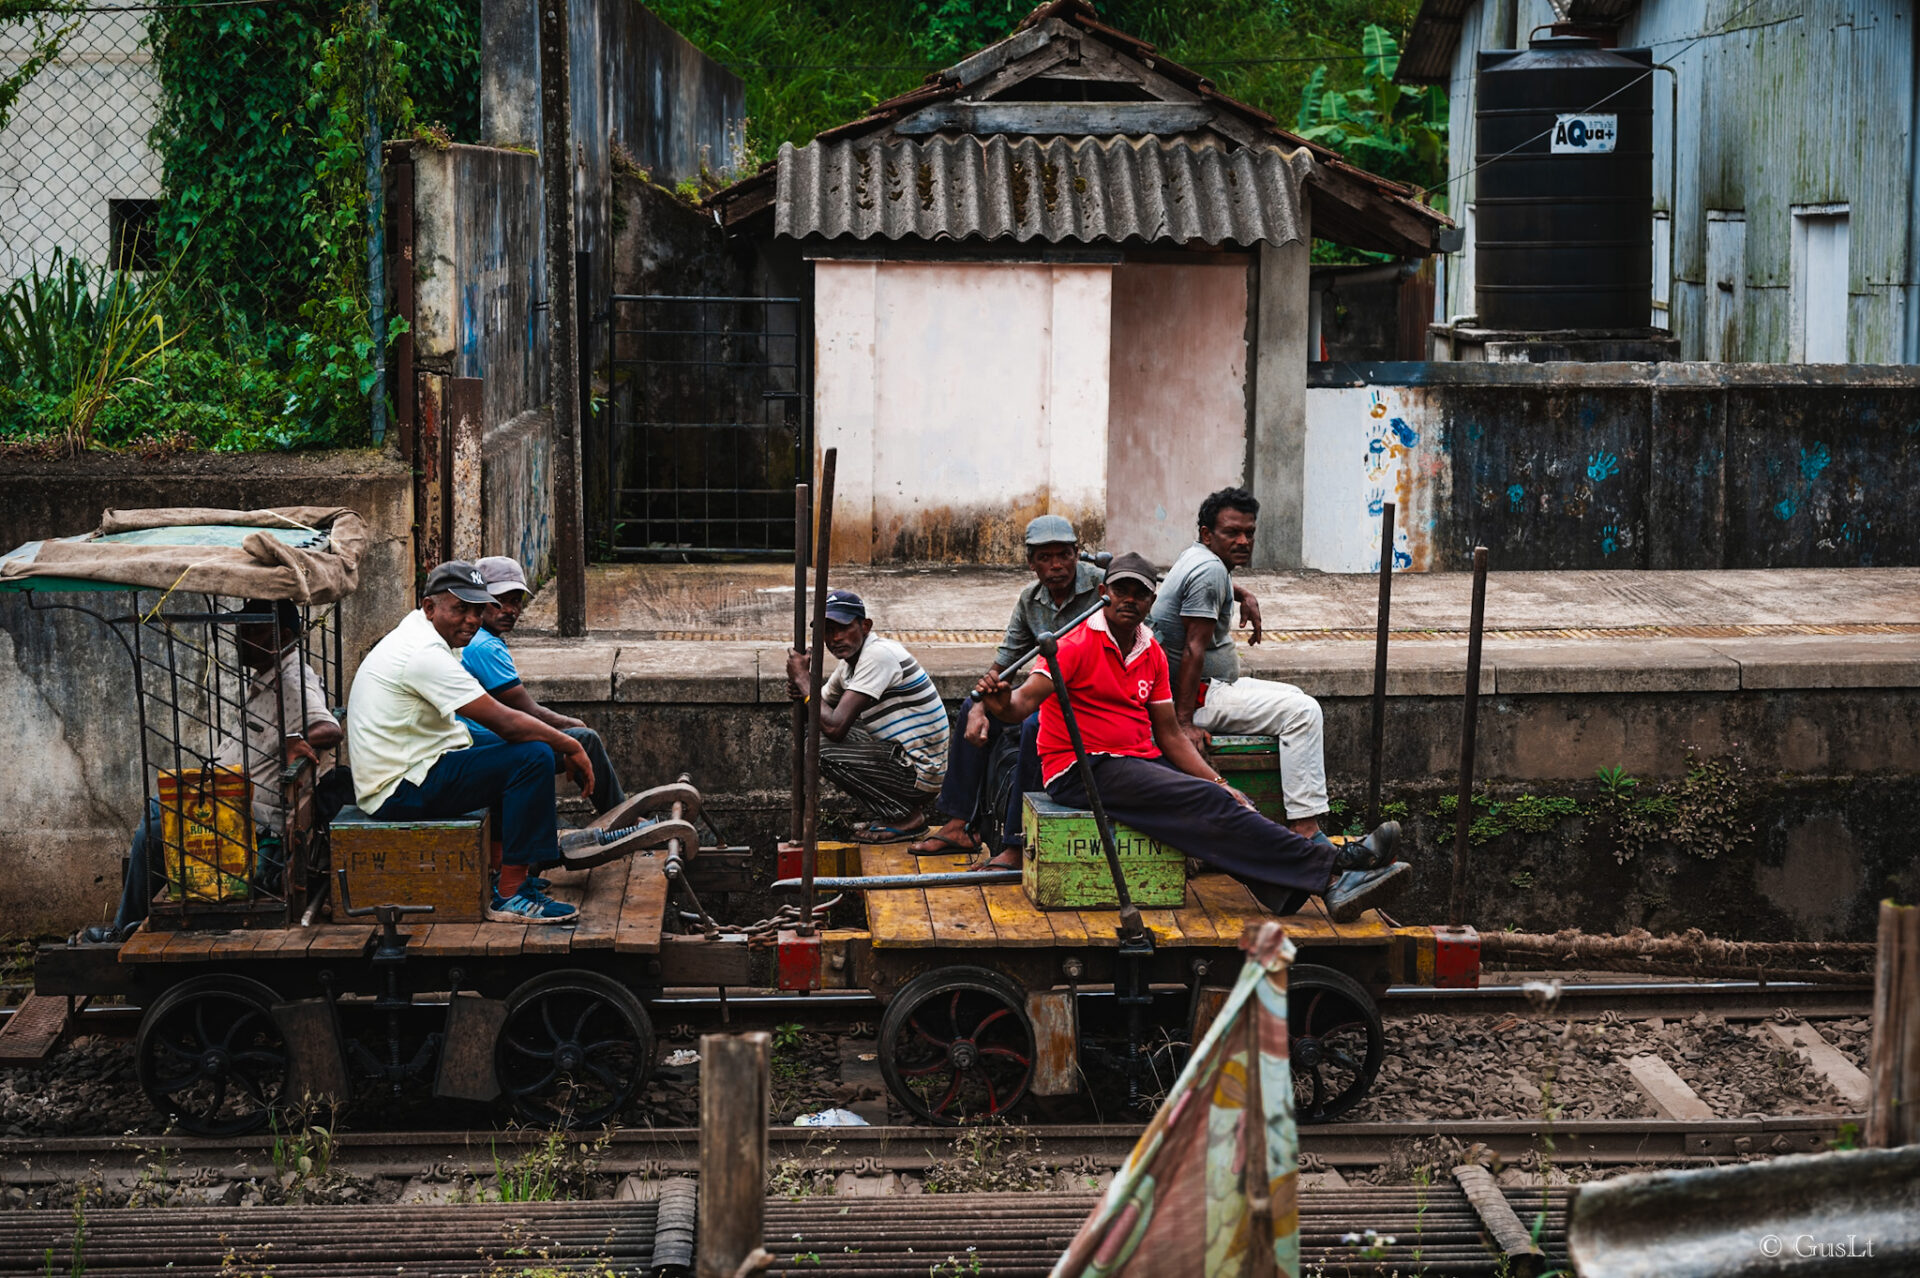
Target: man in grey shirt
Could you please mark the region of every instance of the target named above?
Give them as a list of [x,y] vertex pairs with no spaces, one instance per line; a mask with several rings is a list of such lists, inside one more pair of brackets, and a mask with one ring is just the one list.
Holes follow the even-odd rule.
[[[988,715],[980,703],[969,701],[963,730],[952,737],[946,776],[936,806],[947,822],[910,849],[921,856],[980,849],[980,831],[997,816],[1004,818],[1002,847],[1021,841],[1019,796],[1025,790],[1040,790],[1037,747],[1037,714],[1020,726],[1020,778],[1005,814],[984,811],[991,748],[1002,732],[1013,728]],[[1028,564],[1036,579],[1021,591],[988,675],[994,677],[1036,644],[1041,632],[1056,632],[1097,603],[1103,571],[1080,560],[1077,536],[1070,521],[1060,515],[1041,515],[1029,522],[1025,536]],[[1018,868],[1018,858],[1002,852],[993,868]]]
[[1251,626],[1250,644],[1262,641],[1261,617],[1257,599],[1231,582],[1231,572],[1250,561],[1259,504],[1244,488],[1227,488],[1207,496],[1198,515],[1198,541],[1180,554],[1162,581],[1149,621],[1168,656],[1177,723],[1199,750],[1208,748],[1212,733],[1273,735],[1278,739],[1283,796],[1290,828],[1304,837],[1313,838],[1330,806],[1326,783],[1322,712],[1317,702],[1293,684],[1242,677],[1233,639],[1233,604],[1239,602],[1244,623]]

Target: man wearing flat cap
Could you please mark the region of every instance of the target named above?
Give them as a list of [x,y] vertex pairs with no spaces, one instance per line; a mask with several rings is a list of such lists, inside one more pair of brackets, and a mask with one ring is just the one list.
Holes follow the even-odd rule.
[[[578,910],[548,897],[530,871],[546,864],[585,868],[678,837],[694,843],[696,832],[687,821],[663,820],[595,832],[560,849],[553,778],[562,768],[589,794],[596,784],[592,764],[580,743],[541,720],[490,697],[455,654],[474,639],[493,597],[479,568],[467,561],[450,561],[429,572],[419,607],[371,649],[358,670],[349,700],[347,733],[358,807],[377,821],[441,820],[490,807],[503,848],[503,864],[486,916],[491,921],[544,924],[572,922]],[[477,724],[490,735],[478,739],[467,723]]]
[[[831,590],[824,601],[825,647],[841,661],[822,686],[820,773],[856,800],[866,818],[853,828],[859,840],[885,844],[923,834],[932,800],[943,782],[950,734],[948,715],[931,678],[903,645],[875,634],[863,600],[851,590]],[[802,701],[813,695],[808,654],[790,650],[788,662],[789,695]]]
[[[1071,808],[1089,807],[1089,786],[1096,786],[1109,816],[1239,879],[1265,907],[1280,915],[1295,913],[1309,895],[1321,895],[1334,922],[1351,921],[1366,909],[1385,904],[1405,888],[1411,867],[1392,857],[1400,827],[1388,821],[1365,838],[1340,847],[1312,840],[1264,817],[1210,765],[1178,724],[1166,654],[1146,621],[1156,598],[1156,574],[1144,557],[1130,553],[1111,560],[1101,592],[1112,602],[1080,629],[1060,640],[1053,659],[1041,658],[1020,687],[984,679],[979,689],[987,709],[1007,723],[1041,712],[1039,748],[1045,790],[1056,802]],[[1068,687],[1086,761],[1080,762],[1055,695],[1056,678]]]
[[[945,780],[935,806],[948,820],[910,850],[920,855],[975,851],[981,849],[981,835],[992,821],[1002,822],[1001,849],[989,868],[1018,868],[1018,845],[1022,844],[1021,794],[1038,787],[1037,714],[1021,725],[1003,725],[975,701],[967,703],[966,719],[952,739]],[[1025,530],[1026,561],[1035,578],[1018,595],[1002,641],[987,674],[992,679],[1037,643],[1040,633],[1057,632],[1098,601],[1102,570],[1080,559],[1078,539],[1072,523],[1056,513],[1032,518]],[[991,755],[1001,734],[1019,732],[1018,781],[1011,787],[1005,810],[993,812],[988,788]]]

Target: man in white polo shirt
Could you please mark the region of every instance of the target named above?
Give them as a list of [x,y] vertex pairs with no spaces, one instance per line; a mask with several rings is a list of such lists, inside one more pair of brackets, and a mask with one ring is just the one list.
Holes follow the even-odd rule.
[[[697,834],[687,821],[663,820],[572,836],[563,852],[557,833],[553,776],[562,768],[588,793],[595,783],[591,763],[579,743],[538,719],[501,704],[482,689],[454,652],[472,640],[491,596],[473,564],[451,560],[428,575],[421,604],[371,650],[361,664],[348,703],[347,732],[358,806],[374,819],[394,821],[444,819],[491,807],[503,846],[503,864],[486,917],[499,922],[562,923],[573,920],[576,908],[547,897],[530,870],[543,865],[591,866],[677,837],[692,843]],[[477,723],[502,740],[476,745],[462,718]]]

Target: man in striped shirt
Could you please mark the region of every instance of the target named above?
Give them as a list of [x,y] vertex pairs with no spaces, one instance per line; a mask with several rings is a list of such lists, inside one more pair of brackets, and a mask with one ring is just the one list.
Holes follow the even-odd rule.
[[[919,836],[926,828],[928,811],[943,782],[949,748],[949,718],[933,682],[910,652],[897,642],[874,634],[862,599],[851,591],[833,590],[824,602],[826,648],[841,661],[822,687],[820,773],[854,798],[867,819],[855,827],[855,836],[863,841],[890,842]],[[788,659],[789,696],[804,700],[812,694],[808,656],[793,650]]]

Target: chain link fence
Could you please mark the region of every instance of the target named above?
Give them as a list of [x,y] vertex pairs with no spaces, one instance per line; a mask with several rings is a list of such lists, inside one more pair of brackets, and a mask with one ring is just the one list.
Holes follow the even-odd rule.
[[[59,438],[68,449],[154,440],[180,446],[254,448],[368,443],[384,396],[373,329],[381,320],[368,270],[374,225],[369,213],[370,109],[387,137],[411,128],[416,99],[440,146],[477,131],[479,0],[173,0],[160,4],[87,4],[69,0],[0,0],[0,442]],[[110,364],[125,349],[153,358],[129,370]],[[87,400],[77,388],[92,382],[105,388]]]
[[37,31],[67,29],[56,56],[26,83],[0,136],[0,279],[13,279],[51,266],[59,253],[99,266],[145,267],[153,257],[155,220],[162,191],[162,167],[148,137],[159,117],[161,94],[148,43],[149,11],[44,12],[38,30],[32,18],[0,25],[0,78],[17,74],[36,51]]

